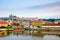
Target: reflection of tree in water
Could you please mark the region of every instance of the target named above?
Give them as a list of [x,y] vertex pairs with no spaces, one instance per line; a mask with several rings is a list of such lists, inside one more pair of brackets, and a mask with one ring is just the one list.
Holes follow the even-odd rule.
[[13,32],[14,35],[21,35],[25,32]]
[[44,37],[43,36],[42,31],[35,31],[37,32],[32,31],[32,36]]
[[0,29],[0,37],[4,37],[7,36],[7,32],[5,31],[1,31]]
[[31,35],[31,31],[28,30],[23,33],[26,35]]
[[37,31],[34,32],[34,29],[32,32],[32,36],[34,36],[43,37],[44,35],[42,32],[42,27],[40,26],[36,26],[38,27]]
[[16,32],[7,30],[7,34],[9,35],[13,33],[15,35],[20,35],[24,33],[25,32],[18,32],[20,31]]
[[60,35],[56,35],[59,37],[60,37]]
[[9,35],[13,32],[12,31],[7,30],[7,35]]

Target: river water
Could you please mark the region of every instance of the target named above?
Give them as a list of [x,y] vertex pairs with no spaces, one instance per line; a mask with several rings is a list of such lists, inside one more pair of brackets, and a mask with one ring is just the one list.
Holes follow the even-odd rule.
[[60,40],[60,35],[44,35],[40,32],[36,32],[32,31],[34,32],[26,31],[24,32],[12,32],[8,34],[10,35],[6,34],[5,36],[1,36],[0,34],[0,40]]

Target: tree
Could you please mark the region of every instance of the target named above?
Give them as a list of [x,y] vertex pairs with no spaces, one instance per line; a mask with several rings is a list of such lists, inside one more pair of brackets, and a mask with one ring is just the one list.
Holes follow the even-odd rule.
[[22,28],[24,28],[24,26],[25,25],[21,24]]
[[9,24],[7,27],[8,31],[11,27]]
[[32,25],[42,27],[43,24],[39,22],[32,22]]

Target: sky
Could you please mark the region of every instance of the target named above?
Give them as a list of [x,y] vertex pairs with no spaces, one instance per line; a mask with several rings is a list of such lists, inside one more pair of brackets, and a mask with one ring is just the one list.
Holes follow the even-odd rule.
[[60,0],[0,0],[0,17],[8,17],[10,14],[15,15],[19,17],[32,17],[45,18],[59,18],[60,16]]

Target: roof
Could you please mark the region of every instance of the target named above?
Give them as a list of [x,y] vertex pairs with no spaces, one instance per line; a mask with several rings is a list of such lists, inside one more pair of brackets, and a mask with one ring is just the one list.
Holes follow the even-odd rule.
[[51,22],[44,22],[46,23],[42,25],[45,26],[60,26],[60,23],[56,24]]
[[51,24],[50,23],[46,24],[43,24],[43,26],[60,26],[60,24],[53,24],[55,23]]
[[0,24],[7,24],[9,23],[5,21],[1,21],[0,19]]
[[43,22],[43,20],[32,20],[32,22]]

